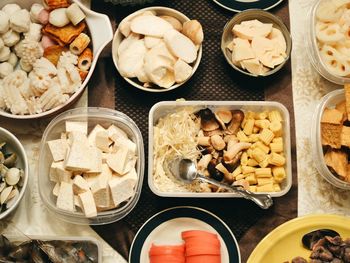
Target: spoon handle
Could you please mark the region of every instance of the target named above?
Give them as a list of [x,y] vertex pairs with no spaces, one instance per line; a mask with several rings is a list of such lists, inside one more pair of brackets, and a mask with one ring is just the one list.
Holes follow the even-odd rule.
[[197,178],[203,181],[207,182],[216,186],[227,190],[231,192],[236,193],[240,195],[244,198],[250,200],[254,202],[260,207],[264,209],[268,209],[273,203],[273,201],[270,195],[268,194],[257,194],[243,188],[244,187],[238,186],[233,186],[219,182],[215,180],[199,174],[197,174]]

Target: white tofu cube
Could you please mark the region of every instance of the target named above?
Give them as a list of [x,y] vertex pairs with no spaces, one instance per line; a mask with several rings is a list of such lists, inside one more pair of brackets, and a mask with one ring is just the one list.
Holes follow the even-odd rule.
[[69,145],[72,145],[74,141],[78,141],[82,143],[87,145],[88,144],[88,140],[87,137],[84,133],[77,131],[72,131],[72,132],[68,134],[68,141]]
[[70,183],[62,182],[61,182],[59,191],[56,204],[57,208],[68,211],[73,212],[75,207],[74,206],[74,199],[73,188],[71,184]]
[[86,191],[86,192],[79,194],[80,199],[82,204],[84,213],[86,217],[90,218],[92,217],[96,217],[97,215],[96,205],[95,204],[93,195],[91,191]]
[[89,134],[88,137],[88,139],[89,145],[94,146],[96,146],[95,142],[96,138],[96,134],[101,131],[106,131],[101,125],[97,124],[92,130]]
[[78,175],[74,177],[73,182],[73,191],[75,195],[77,195],[85,192],[89,190],[90,190],[89,186],[87,182],[82,176]]
[[116,126],[112,124],[107,130],[109,138],[113,140],[113,141],[120,137],[128,139],[126,138],[128,138],[127,134],[123,130]]
[[120,148],[126,148],[133,154],[131,155],[136,155],[137,147],[137,146],[134,142],[129,139],[121,137],[120,137],[113,141],[115,142],[114,147],[118,150]]
[[62,161],[60,162],[53,162],[51,165],[50,170],[50,174],[49,176],[51,181],[56,182],[63,182],[70,183],[71,181],[72,173],[71,171],[67,171],[64,166],[64,162]]
[[111,202],[110,197],[110,190],[108,186],[108,182],[112,176],[112,172],[108,165],[104,164],[102,164],[102,171],[98,176],[94,182],[91,187],[91,190],[93,194],[95,202],[97,207],[109,207]]
[[96,147],[97,147],[104,152],[109,152],[109,145],[113,142],[109,139],[107,131],[99,131],[96,133],[95,142]]
[[60,183],[56,183],[54,187],[52,192],[54,196],[58,197],[59,193]]
[[73,121],[66,121],[65,125],[66,127],[66,132],[69,133],[75,131],[81,132],[82,133],[86,135],[87,135],[88,127],[88,126],[87,122]]
[[87,182],[90,188],[92,187],[92,186],[97,180],[100,175],[100,172],[99,174],[95,174],[91,173],[92,174],[86,173],[85,174],[84,172],[83,177]]
[[125,165],[124,169],[124,173],[128,173],[129,172],[134,168],[135,168],[136,163],[137,161],[137,157],[135,156],[128,156],[128,158]]
[[110,168],[114,171],[120,175],[123,175],[124,173],[124,168],[127,162],[129,152],[127,148],[123,147],[119,147],[117,151],[114,153],[110,153],[107,157],[107,163]]
[[68,146],[68,143],[66,139],[59,139],[55,140],[52,140],[47,142],[52,156],[54,161],[56,162],[64,160]]
[[134,196],[135,192],[135,186],[137,183],[138,177],[137,179],[137,174],[135,169],[132,169],[130,172],[125,175],[120,177],[118,176],[113,176],[111,180],[109,181],[109,185],[114,205],[117,206],[121,204],[122,202],[126,201],[133,196]]
[[101,167],[102,165],[102,151],[94,146],[89,146],[90,162],[90,169],[84,173],[101,173],[102,169]]
[[87,144],[77,140],[73,140],[73,142],[70,148],[67,152],[67,158],[65,161],[65,169],[72,171],[86,171],[90,170],[91,166],[91,163],[89,151],[89,147]]

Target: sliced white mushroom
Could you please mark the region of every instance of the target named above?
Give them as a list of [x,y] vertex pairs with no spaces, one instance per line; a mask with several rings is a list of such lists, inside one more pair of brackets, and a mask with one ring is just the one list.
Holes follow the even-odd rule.
[[18,199],[19,197],[19,190],[16,188],[14,188],[11,192],[7,200],[6,201],[6,205],[7,209],[13,206]]
[[161,38],[150,36],[146,36],[144,37],[145,45],[148,49],[154,48],[153,47],[158,45],[162,40]]
[[166,15],[162,16],[158,16],[163,19],[172,25],[174,29],[180,32],[181,32],[183,27],[181,22],[177,19],[171,16],[167,16]]
[[4,182],[0,184],[0,193],[5,189],[6,185],[6,183]]
[[19,181],[21,177],[20,174],[20,170],[17,168],[10,168],[7,172],[5,176],[5,180],[8,185],[12,185],[12,186],[16,185]]
[[131,33],[128,37],[122,40],[118,48],[118,50],[117,52],[119,57],[126,49],[128,49],[130,45],[131,45],[140,39],[140,35],[139,34]]
[[232,30],[235,35],[241,38],[251,40],[256,36],[267,37],[270,33],[272,29],[272,24],[268,23],[263,23],[257,20],[250,20],[248,21],[244,21],[239,24],[234,25],[234,26]]
[[6,203],[7,200],[10,194],[13,189],[13,186],[9,186],[7,187],[1,192],[0,197],[0,204],[2,204]]
[[131,22],[129,21],[122,21],[119,26],[119,31],[125,36],[123,37],[127,37],[129,36],[131,32],[131,27],[130,29]]
[[195,61],[197,57],[197,51],[196,47],[192,41],[187,37],[174,29],[171,29],[164,34],[164,39],[167,46],[173,55],[183,60],[188,63],[191,63]]
[[144,55],[145,55],[147,50],[145,46],[144,42],[142,39],[135,42],[134,42],[122,53],[121,54],[118,61],[119,70],[122,76],[132,78],[137,76],[137,74],[143,66]]
[[175,81],[178,83],[181,83],[189,79],[192,74],[193,68],[181,59],[178,59],[174,66]]
[[144,35],[159,37],[162,37],[167,30],[173,29],[173,26],[169,23],[163,19],[159,17],[151,15],[142,15],[132,19],[130,27],[132,32]]

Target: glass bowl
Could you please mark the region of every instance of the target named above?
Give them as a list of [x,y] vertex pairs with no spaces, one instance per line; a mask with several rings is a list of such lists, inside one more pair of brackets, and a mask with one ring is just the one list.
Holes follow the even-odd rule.
[[[59,115],[51,121],[45,130],[42,138],[39,155],[38,178],[40,197],[47,208],[61,219],[65,221],[77,224],[83,224],[98,225],[111,223],[121,219],[127,215],[135,206],[140,196],[143,181],[145,160],[144,153],[143,139],[140,131],[134,122],[126,115],[120,112],[110,109],[89,107],[87,108],[78,108],[67,111]],[[136,170],[138,177],[138,181],[135,187],[135,195],[127,201],[124,205],[108,211],[98,212],[97,217],[87,218],[81,211],[70,212],[56,208],[56,197],[53,196],[52,191],[54,183],[49,180],[49,174],[50,166],[53,160],[47,142],[51,140],[60,138],[60,134],[65,131],[65,121],[87,121],[89,131],[98,124],[106,128],[112,124],[122,129],[137,146],[137,154],[138,158],[136,164]]]

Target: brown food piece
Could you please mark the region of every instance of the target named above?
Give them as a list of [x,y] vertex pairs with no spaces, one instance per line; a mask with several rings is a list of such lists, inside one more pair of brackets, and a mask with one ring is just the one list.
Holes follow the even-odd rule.
[[341,139],[342,125],[327,123],[321,123],[321,139],[322,145],[328,145],[332,147],[337,149],[341,148]]
[[342,124],[343,117],[343,113],[340,111],[336,109],[332,109],[326,108],[323,113],[321,120],[321,123],[327,123],[338,124]]
[[78,67],[80,70],[87,71],[90,69],[92,62],[93,58],[93,54],[91,49],[90,48],[86,48],[78,58]]
[[86,23],[84,21],[79,23],[79,24],[75,26],[71,23],[63,27],[57,27],[50,24],[50,23],[45,26],[42,30],[43,34],[47,35],[57,42],[60,44],[58,45],[64,46],[71,43],[79,34],[83,32],[86,27]]
[[339,111],[343,113],[343,118],[342,122],[345,122],[347,119],[346,104],[346,102],[345,101],[341,101],[343,102],[339,102],[338,105],[337,103],[335,108]]
[[56,67],[60,56],[63,51],[67,50],[68,49],[64,47],[59,45],[56,45],[48,47],[44,50],[44,54],[43,56],[49,60],[52,64],[53,63]]
[[240,128],[242,122],[244,118],[244,114],[243,111],[239,110],[233,110],[232,113],[232,119],[229,125],[228,125],[227,129],[231,134],[236,135]]
[[297,257],[292,259],[292,263],[307,263],[307,259],[306,261],[305,259],[301,257]]
[[331,149],[327,151],[325,155],[325,159],[326,165],[334,169],[334,170],[338,175],[344,179],[347,178],[347,171],[348,161],[348,157],[346,153],[339,150],[338,150]]
[[350,84],[346,84],[344,85],[345,95],[346,109],[347,115],[347,119],[350,120]]
[[53,10],[54,9],[68,7],[70,4],[68,0],[45,0],[43,4],[47,6],[49,10]]
[[342,127],[341,138],[341,145],[345,146],[350,147],[350,127],[344,126]]
[[78,67],[79,74],[81,78],[82,82],[84,81],[87,76],[89,72],[90,71],[86,71],[80,70]]

